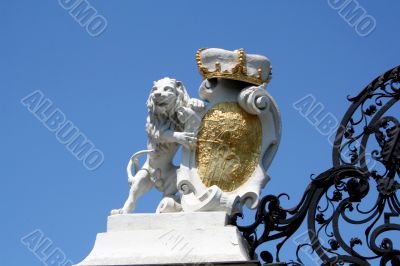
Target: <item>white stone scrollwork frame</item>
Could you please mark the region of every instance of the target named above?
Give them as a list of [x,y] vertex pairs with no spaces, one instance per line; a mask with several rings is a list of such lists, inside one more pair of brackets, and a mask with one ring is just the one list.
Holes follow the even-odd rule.
[[225,192],[216,186],[206,187],[202,182],[197,171],[196,160],[196,148],[183,147],[181,164],[177,176],[177,184],[178,190],[182,193],[181,204],[184,212],[199,211],[224,211],[230,214],[241,212],[243,204],[252,209],[256,208],[259,200],[260,193],[270,178],[266,173],[277,151],[281,136],[281,122],[280,113],[274,100],[265,89],[265,84],[258,86],[243,86],[244,83],[225,79],[215,79],[213,80],[205,80],[201,85],[199,91],[201,98],[209,103],[202,111],[195,112],[191,110],[186,110],[185,132],[192,132],[197,135],[203,116],[214,106],[219,103],[226,102],[237,102],[246,112],[258,116],[261,122],[262,130],[262,145],[258,163],[255,170],[250,177],[245,183],[235,190],[230,192]]

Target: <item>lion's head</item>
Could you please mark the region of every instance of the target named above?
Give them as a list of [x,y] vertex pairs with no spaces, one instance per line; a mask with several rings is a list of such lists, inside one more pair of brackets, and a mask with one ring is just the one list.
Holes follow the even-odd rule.
[[159,115],[168,117],[172,117],[176,113],[176,109],[183,106],[187,106],[189,101],[189,96],[185,88],[181,82],[174,79],[166,78],[168,77],[155,81],[151,90],[149,97],[147,101],[147,105],[149,113],[159,116]]
[[151,139],[158,140],[160,133],[167,129],[174,129],[178,131],[182,130],[182,126],[177,115],[180,108],[189,106],[189,96],[182,82],[167,77],[154,82],[149,96],[147,101],[148,117],[146,127],[148,133]]

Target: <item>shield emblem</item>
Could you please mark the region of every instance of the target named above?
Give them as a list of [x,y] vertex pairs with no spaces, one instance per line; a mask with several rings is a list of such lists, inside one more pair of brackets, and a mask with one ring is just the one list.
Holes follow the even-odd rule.
[[194,133],[197,140],[195,147],[183,147],[181,164],[177,174],[177,186],[182,195],[181,204],[184,211],[226,211],[227,213],[240,212],[240,206],[245,205],[252,209],[257,206],[261,189],[265,186],[269,179],[266,172],[276,152],[280,137],[280,116],[275,103],[266,90],[264,85],[241,88],[231,87],[237,83],[220,83],[211,91],[204,87],[200,94],[208,103],[203,110],[199,111],[185,109],[183,117],[185,121],[185,131]]
[[207,187],[215,185],[225,192],[231,192],[237,189],[247,181],[255,170],[259,160],[262,142],[262,128],[260,120],[258,116],[250,114],[241,108],[237,102],[223,102],[216,105],[207,111],[202,120],[197,138],[196,155],[196,163],[199,176],[203,184]]
[[243,205],[256,209],[261,191],[270,179],[266,172],[275,155],[279,144],[281,133],[281,123],[279,111],[275,102],[266,90],[266,86],[271,78],[272,70],[269,60],[265,56],[246,54],[243,49],[232,51],[214,48],[209,49],[200,49],[196,54],[196,60],[200,73],[204,79],[199,88],[199,95],[206,103],[200,109],[196,100],[192,101],[193,105],[182,111],[182,122],[189,137],[195,136],[196,142],[189,138],[189,143],[182,148],[182,159],[177,174],[177,188],[182,193],[181,206],[184,211],[225,211],[230,215],[241,211]]

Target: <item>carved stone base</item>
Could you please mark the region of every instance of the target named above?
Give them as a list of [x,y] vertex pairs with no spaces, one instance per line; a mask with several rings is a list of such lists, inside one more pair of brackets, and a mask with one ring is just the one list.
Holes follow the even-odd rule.
[[216,265],[253,265],[248,256],[246,243],[238,232],[235,226],[227,225],[227,217],[225,212],[198,212],[194,213],[139,214],[108,216],[107,232],[98,234],[92,251],[78,266],[129,265],[156,265],[177,264],[212,263]]
[[[160,265],[167,266],[271,266],[284,266],[288,265],[283,263],[281,264],[262,264],[258,261],[244,261],[246,262],[240,261],[242,262],[207,262],[201,263],[197,262],[189,263],[176,263],[148,264],[140,264],[140,266],[156,266]],[[121,265],[124,266],[137,266],[137,264],[131,264],[129,265]]]

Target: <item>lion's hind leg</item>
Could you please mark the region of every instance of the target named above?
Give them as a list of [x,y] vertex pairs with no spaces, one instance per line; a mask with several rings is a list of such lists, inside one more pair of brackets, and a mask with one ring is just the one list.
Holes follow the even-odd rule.
[[144,169],[140,169],[135,175],[131,185],[128,197],[124,205],[121,209],[116,209],[111,211],[111,215],[120,214],[126,214],[130,213],[135,209],[136,203],[139,197],[144,194],[151,190],[153,183],[150,178],[150,175],[148,171]]
[[173,171],[172,170],[167,180],[166,185],[164,189],[164,195],[157,208],[156,213],[182,212],[181,201],[181,199],[179,195],[177,195],[178,190],[176,184],[176,166]]
[[165,213],[180,212],[182,211],[182,207],[180,203],[180,197],[176,195],[172,195],[168,196],[164,196],[160,202],[157,208],[156,213]]

